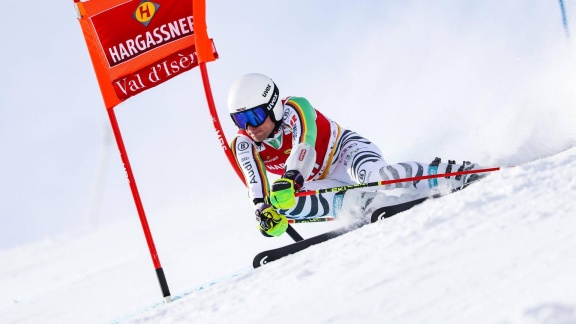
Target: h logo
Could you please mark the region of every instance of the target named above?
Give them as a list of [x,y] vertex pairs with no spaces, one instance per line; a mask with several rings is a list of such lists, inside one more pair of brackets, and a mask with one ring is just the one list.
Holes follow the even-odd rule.
[[151,20],[153,18],[160,6],[160,5],[151,1],[143,0],[142,1],[134,12],[132,17],[147,27]]

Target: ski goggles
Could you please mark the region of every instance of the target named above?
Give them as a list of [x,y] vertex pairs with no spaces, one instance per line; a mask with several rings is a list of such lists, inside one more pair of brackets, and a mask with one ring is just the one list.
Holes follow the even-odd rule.
[[247,129],[248,125],[255,127],[262,125],[268,116],[267,112],[267,108],[268,104],[262,104],[251,109],[231,114],[231,117],[235,124],[241,129]]

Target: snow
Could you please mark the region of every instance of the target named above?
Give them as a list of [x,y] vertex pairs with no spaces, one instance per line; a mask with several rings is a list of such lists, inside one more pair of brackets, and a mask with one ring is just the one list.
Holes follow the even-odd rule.
[[[203,322],[259,322],[272,318],[281,323],[297,322],[332,323],[458,323],[467,322],[490,323],[570,323],[576,322],[576,283],[573,278],[576,268],[576,224],[574,209],[576,198],[576,148],[568,152],[524,166],[506,170],[487,179],[482,183],[450,196],[423,204],[397,217],[375,224],[262,268],[181,301],[139,316],[138,320],[154,322],[198,321]],[[271,278],[282,278],[270,283]]]
[[[0,109],[0,323],[91,323],[118,322],[253,323],[257,321],[319,323],[576,323],[576,234],[576,160],[576,57],[572,40],[566,38],[557,1],[460,1],[456,0],[379,2],[360,0],[346,7],[304,1],[266,2],[252,0],[208,2],[208,24],[222,58],[208,66],[216,103],[227,137],[233,133],[233,125],[226,118],[226,93],[233,80],[247,72],[262,72],[276,80],[283,93],[306,97],[322,112],[377,143],[388,162],[431,161],[434,157],[477,162],[484,166],[509,166],[461,192],[427,202],[392,218],[363,228],[255,270],[250,265],[257,252],[291,243],[290,237],[264,238],[258,233],[245,192],[222,153],[207,112],[199,73],[196,69],[129,100],[116,110],[158,253],[174,302],[164,303],[118,153],[114,145],[98,87],[71,3],[58,2],[39,10],[20,1],[2,3],[7,16],[0,20],[0,38],[12,48],[2,52]],[[341,225],[334,222],[325,224],[299,224],[294,227],[306,238]],[[564,1],[570,35],[576,35],[573,18],[576,2]],[[262,46],[269,39],[277,40],[277,46]],[[298,29],[283,25],[297,22]]]
[[[239,234],[223,242],[221,236],[208,235],[197,237],[205,228],[194,233],[195,248],[182,237],[173,237],[159,254],[165,257],[168,283],[172,284],[174,301],[163,305],[159,288],[144,257],[135,255],[142,240],[125,235],[133,224],[119,224],[83,236],[66,238],[63,242],[49,241],[1,252],[0,259],[11,261],[1,269],[0,323],[92,322],[211,323],[239,322],[250,323],[271,320],[275,322],[356,323],[576,323],[576,253],[576,152],[576,148],[556,155],[494,173],[482,181],[459,192],[423,204],[387,220],[370,225],[255,270],[249,269],[254,252]],[[210,271],[205,285],[195,287],[181,283],[203,271]],[[191,271],[175,267],[179,259]],[[123,237],[122,244],[112,243],[114,237]]]

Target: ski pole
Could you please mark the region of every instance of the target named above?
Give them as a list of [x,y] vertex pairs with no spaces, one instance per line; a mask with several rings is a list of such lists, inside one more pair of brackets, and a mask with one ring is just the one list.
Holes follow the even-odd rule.
[[288,219],[288,223],[290,224],[297,223],[310,223],[327,222],[336,220],[336,218],[334,217],[316,217],[318,218],[302,219]]
[[302,236],[290,225],[288,225],[286,232],[295,242],[298,242],[304,240]]
[[354,184],[337,187],[328,188],[316,190],[304,191],[297,192],[295,195],[297,197],[306,196],[325,193],[334,192],[344,192],[348,190],[362,188],[370,187],[374,187],[398,183],[424,180],[436,178],[447,177],[470,174],[479,173],[491,172],[500,170],[500,167],[496,167],[492,168],[489,168],[465,171],[454,172],[421,176],[407,178],[403,178],[366,183],[358,184]]
[[[297,192],[294,196],[299,197],[332,192],[344,192],[348,190],[361,188],[382,186],[392,184],[405,182],[418,181],[436,178],[447,177],[470,174],[492,172],[500,170],[500,167],[495,167],[493,168],[489,168],[474,170],[453,172],[447,173],[430,175],[389,180],[386,180],[361,184],[353,184],[344,186],[321,189],[317,190],[303,191]],[[303,223],[327,222],[337,220],[333,217],[319,217],[321,218],[301,219],[288,219],[289,224]],[[287,232],[292,239],[297,242],[303,239],[294,229],[293,227],[289,225]]]

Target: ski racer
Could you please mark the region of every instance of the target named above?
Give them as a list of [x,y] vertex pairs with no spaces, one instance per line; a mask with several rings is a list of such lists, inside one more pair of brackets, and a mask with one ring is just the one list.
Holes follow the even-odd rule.
[[[377,146],[354,131],[344,128],[314,108],[307,99],[300,97],[286,97],[281,99],[279,89],[272,79],[262,74],[252,73],[243,76],[234,82],[229,90],[227,103],[231,118],[239,130],[231,142],[231,148],[236,161],[243,174],[249,197],[254,206],[259,229],[266,236],[281,236],[288,227],[287,218],[300,219],[337,215],[341,208],[346,205],[345,194],[331,193],[295,198],[295,193],[300,190],[311,190],[424,175],[475,169],[479,166],[468,162],[456,166],[454,160],[444,164],[437,158],[431,163],[407,162],[390,165],[386,162]],[[457,190],[467,185],[475,177],[464,176],[400,183],[383,187],[383,191],[395,191],[399,194],[410,194],[415,198],[427,197]],[[269,174],[275,174],[277,179],[270,183]]]

